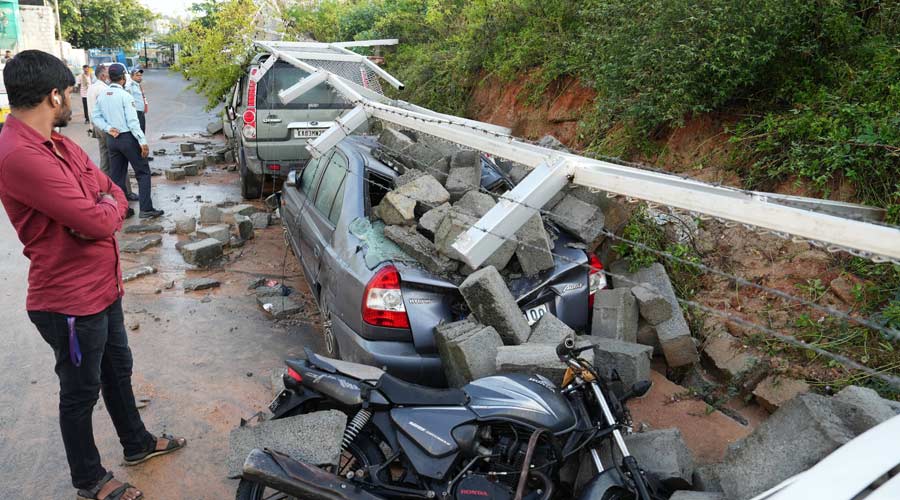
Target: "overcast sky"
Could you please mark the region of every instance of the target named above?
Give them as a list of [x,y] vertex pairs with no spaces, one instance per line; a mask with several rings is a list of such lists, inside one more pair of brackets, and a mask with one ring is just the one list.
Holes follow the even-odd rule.
[[189,7],[193,4],[193,0],[140,0],[142,4],[151,10],[157,13],[173,16],[182,16],[188,13]]

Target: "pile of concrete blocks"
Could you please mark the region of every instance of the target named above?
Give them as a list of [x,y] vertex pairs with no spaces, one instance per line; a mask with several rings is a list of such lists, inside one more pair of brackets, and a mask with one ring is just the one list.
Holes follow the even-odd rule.
[[189,235],[189,239],[176,245],[187,263],[202,267],[208,266],[223,257],[225,248],[242,246],[245,241],[255,238],[255,229],[268,226],[270,215],[249,204],[205,204],[200,207],[199,219],[189,216],[178,216],[175,221],[175,233]]
[[[447,277],[467,276],[475,270],[462,263],[462,256],[451,247],[457,238],[469,229],[497,203],[497,196],[481,189],[483,159],[477,151],[466,150],[408,131],[386,127],[379,138],[382,147],[373,153],[382,161],[401,172],[392,189],[373,211],[373,216],[381,219],[388,226],[384,234],[432,273]],[[554,267],[552,232],[548,232],[541,216],[536,213],[512,238],[483,263],[482,268],[492,266],[508,275],[534,276]],[[585,217],[586,227],[599,225],[600,229],[587,230],[580,226],[572,234],[580,238],[593,238],[594,232],[602,230],[603,214],[597,207],[576,207],[584,210],[576,213],[569,200],[562,208],[565,213],[566,229],[573,226],[570,219]]]
[[875,426],[900,414],[889,401],[882,399],[874,390],[850,385],[831,397],[810,393],[803,393],[786,402],[748,436],[732,444],[721,462],[703,469],[702,484],[694,484],[695,488],[722,492],[725,498],[750,498],[815,465],[838,448]]

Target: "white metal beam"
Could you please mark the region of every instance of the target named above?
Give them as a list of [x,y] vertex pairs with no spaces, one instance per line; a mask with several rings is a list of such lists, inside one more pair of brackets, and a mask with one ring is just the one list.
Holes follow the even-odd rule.
[[378,39],[374,40],[351,41],[343,42],[338,42],[334,44],[343,47],[359,47],[382,46],[397,45],[400,41],[397,39]]
[[571,169],[570,163],[563,158],[557,157],[540,165],[513,190],[509,192],[472,227],[458,237],[452,246],[456,250],[461,253],[469,266],[476,268],[486,260],[508,239],[513,238],[519,228],[538,212],[534,207],[542,207],[567,184]]
[[317,60],[343,62],[351,62],[364,64],[368,59],[361,55],[353,53],[348,54],[331,52],[312,52],[292,50],[287,49],[282,51],[283,53],[287,53],[299,59],[312,60]]
[[278,96],[282,104],[287,104],[295,100],[305,93],[311,90],[328,79],[328,75],[326,72],[316,71],[292,86],[278,92]]
[[354,55],[362,59],[362,63],[391,85],[399,90],[403,90],[405,88],[404,84],[372,61],[343,47],[338,44],[331,44],[332,48],[348,55]]
[[365,124],[368,118],[365,108],[361,106],[358,106],[353,109],[336,120],[335,124],[315,139],[307,143],[306,148],[310,153],[313,158],[318,158],[345,138],[353,133],[356,129]]
[[304,48],[327,48],[332,45],[346,48],[349,47],[364,47],[379,46],[398,45],[399,39],[382,39],[380,40],[367,40],[329,43],[317,42],[302,42],[276,41],[266,42],[273,47],[279,49]]

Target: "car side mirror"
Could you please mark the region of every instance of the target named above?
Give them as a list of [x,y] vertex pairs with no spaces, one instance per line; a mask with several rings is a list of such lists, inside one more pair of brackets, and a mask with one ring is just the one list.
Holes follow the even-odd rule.
[[231,121],[235,120],[237,117],[234,109],[232,106],[228,106],[224,109],[226,109],[226,113],[228,117]]
[[291,170],[288,174],[287,178],[285,182],[286,185],[296,187],[297,181],[297,170]]

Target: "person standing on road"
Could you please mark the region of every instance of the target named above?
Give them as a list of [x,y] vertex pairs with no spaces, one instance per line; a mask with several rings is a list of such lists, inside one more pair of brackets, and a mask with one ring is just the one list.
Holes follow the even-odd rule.
[[85,122],[83,123],[87,124],[91,122],[90,121],[88,106],[88,92],[91,85],[90,66],[86,65],[82,65],[82,73],[79,78],[80,95],[82,100]]
[[145,115],[148,109],[147,101],[144,94],[142,86],[143,69],[134,69],[131,73],[131,81],[127,83],[125,90],[127,90],[132,96],[134,100],[134,107],[135,107],[142,132],[146,135],[146,120]]
[[[88,116],[92,116],[97,99],[100,94],[106,91],[109,84],[108,68],[103,65],[97,65],[95,72],[96,79],[90,87],[88,91]],[[100,154],[100,168],[102,172],[111,177],[109,154],[107,145],[106,134],[99,128],[95,125],[92,125],[93,136],[97,140]],[[138,201],[138,196],[131,191],[131,185],[130,180],[126,180],[125,184],[126,192],[125,190],[126,198],[130,201]],[[133,209],[129,216],[133,215]]]
[[71,94],[76,80],[60,59],[39,50],[24,50],[4,67],[3,74],[12,112],[0,134],[0,200],[25,249],[23,253],[30,260],[27,315],[55,354],[54,369],[60,381],[59,414],[61,433],[73,483],[81,499],[136,500],[144,495],[136,488],[113,478],[113,474],[104,468],[93,437],[92,414],[100,392],[102,396],[123,448],[126,465],[133,465],[185,447],[186,439],[163,435],[156,437],[147,431],[136,406],[131,380],[133,360],[127,337],[122,306],[123,286],[116,235],[125,218],[127,202],[122,191],[92,163],[87,154],[73,140],[53,131],[54,127],[65,127],[71,119]]
[[128,181],[127,170],[129,162],[138,181],[139,194],[140,218],[153,218],[161,216],[165,213],[153,207],[151,195],[151,176],[149,164],[146,158],[149,154],[149,147],[140,125],[134,105],[133,96],[124,90],[126,68],[118,63],[110,66],[108,70],[111,84],[98,98],[92,113],[92,122],[106,134],[110,161],[110,170],[113,181],[124,191]]

